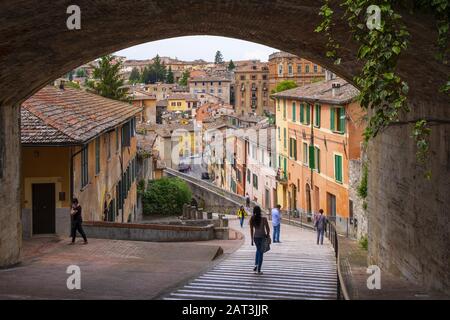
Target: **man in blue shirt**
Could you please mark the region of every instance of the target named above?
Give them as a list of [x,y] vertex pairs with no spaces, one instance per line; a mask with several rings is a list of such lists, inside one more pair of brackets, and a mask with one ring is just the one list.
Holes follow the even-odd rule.
[[281,214],[280,209],[281,211],[281,206],[277,204],[276,208],[273,208],[271,214],[272,218],[273,230],[274,230],[273,237],[273,243],[280,243],[280,236],[281,218]]

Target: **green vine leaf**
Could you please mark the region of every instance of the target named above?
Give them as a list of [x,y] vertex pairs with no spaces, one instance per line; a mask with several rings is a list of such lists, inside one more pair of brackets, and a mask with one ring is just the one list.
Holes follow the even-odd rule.
[[[409,86],[396,72],[397,61],[401,55],[408,47],[410,35],[400,15],[393,8],[403,4],[392,0],[343,0],[341,5],[345,10],[344,18],[354,38],[360,45],[357,56],[364,63],[361,73],[353,79],[360,90],[359,101],[362,107],[367,110],[371,110],[364,136],[365,144],[376,136],[393,122],[397,122],[402,114],[410,111],[407,102],[407,96],[409,92]],[[424,9],[435,14],[438,33],[437,43],[439,48],[438,57],[444,64],[448,64],[450,19],[450,0],[412,0],[414,9]],[[332,37],[332,30],[335,25],[333,19],[334,13],[329,0],[325,0],[319,14],[322,18],[321,24],[316,28],[316,32],[322,32],[326,37],[328,50],[326,54],[327,58],[334,59],[336,64],[341,62],[337,54],[338,43]],[[413,132],[417,147],[417,159],[419,163],[425,164],[429,150],[429,137],[431,131],[426,122],[418,121],[415,126]],[[368,16],[366,9],[373,5],[377,5],[380,11],[381,18],[376,28],[368,28],[368,21],[374,21],[372,16]],[[441,91],[450,94],[450,79],[442,86]]]

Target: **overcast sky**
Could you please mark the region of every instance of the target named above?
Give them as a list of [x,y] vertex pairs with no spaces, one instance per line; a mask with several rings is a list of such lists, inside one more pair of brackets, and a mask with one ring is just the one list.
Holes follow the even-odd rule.
[[262,61],[267,61],[270,54],[274,53],[277,49],[272,48],[262,45],[246,41],[228,38],[212,36],[191,36],[187,37],[174,38],[147,43],[125,49],[116,53],[118,55],[127,57],[129,59],[138,59],[140,60],[153,58],[157,53],[161,56],[169,56],[173,58],[177,58],[181,60],[190,61],[197,59],[202,59],[208,61],[214,61],[215,54],[217,50],[221,51],[225,60],[237,60],[258,59]]

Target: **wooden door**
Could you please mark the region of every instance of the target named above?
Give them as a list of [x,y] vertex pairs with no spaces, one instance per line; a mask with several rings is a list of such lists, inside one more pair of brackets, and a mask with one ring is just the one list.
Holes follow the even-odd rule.
[[32,184],[32,200],[33,206],[32,210],[33,228],[33,234],[51,234],[55,233],[55,184],[52,183],[48,184]]

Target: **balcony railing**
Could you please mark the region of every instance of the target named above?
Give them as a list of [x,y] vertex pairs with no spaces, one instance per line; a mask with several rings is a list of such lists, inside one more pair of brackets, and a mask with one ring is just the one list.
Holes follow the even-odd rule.
[[286,184],[288,183],[288,179],[286,175],[282,172],[280,173],[279,171],[276,176],[276,180],[282,184]]

